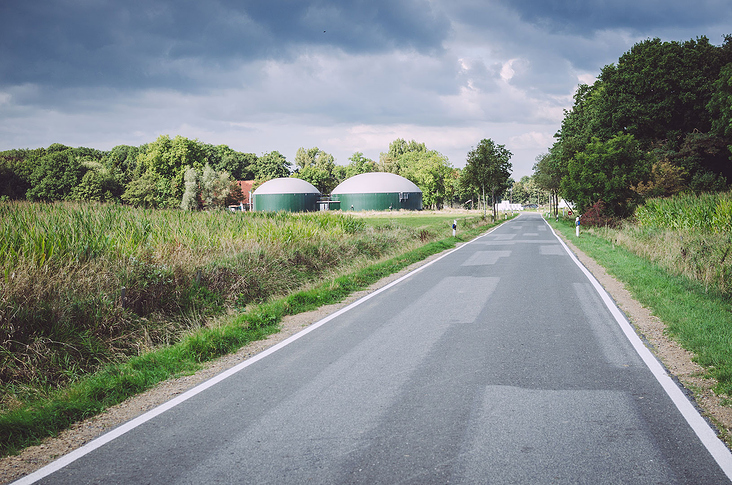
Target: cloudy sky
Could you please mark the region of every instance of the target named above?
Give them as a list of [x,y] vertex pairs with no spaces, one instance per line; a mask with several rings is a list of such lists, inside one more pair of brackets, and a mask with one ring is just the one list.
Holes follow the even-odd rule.
[[124,0],[0,0],[0,149],[46,147],[54,142],[106,150],[120,144],[137,145],[153,141],[161,134],[180,135],[260,155],[277,149],[292,162],[298,147],[319,147],[344,165],[356,150],[376,160],[394,138],[414,139],[446,155],[455,167],[464,167],[467,152],[485,137],[512,150],[515,179],[531,174],[535,157],[548,149],[579,82],[592,83],[604,65],[614,62],[636,42],[649,38],[684,41],[704,35],[715,45],[723,44],[723,34],[732,34],[732,10],[728,0],[379,0]]

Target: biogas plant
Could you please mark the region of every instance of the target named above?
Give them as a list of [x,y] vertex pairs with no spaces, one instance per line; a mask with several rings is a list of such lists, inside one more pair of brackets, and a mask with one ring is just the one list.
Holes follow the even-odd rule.
[[356,175],[346,180],[337,186],[328,197],[320,193],[316,187],[304,180],[295,178],[279,178],[267,181],[253,192],[253,211],[278,211],[301,212],[335,209],[346,211],[422,210],[422,192],[419,187],[404,177],[392,173],[372,172]]

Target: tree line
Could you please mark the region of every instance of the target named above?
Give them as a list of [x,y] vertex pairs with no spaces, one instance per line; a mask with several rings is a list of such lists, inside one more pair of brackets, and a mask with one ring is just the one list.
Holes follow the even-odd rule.
[[732,36],[727,35],[722,46],[713,46],[706,37],[682,42],[664,42],[657,38],[637,43],[614,64],[606,65],[593,85],[580,84],[575,94],[573,107],[566,112],[552,148],[536,160],[534,180],[541,188],[550,191],[555,201],[560,197],[575,203],[581,213],[602,201],[608,216],[623,217],[632,214],[635,207],[647,198],[668,196],[681,192],[697,193],[726,190],[732,176]]
[[414,182],[423,191],[423,202],[426,207],[437,208],[479,201],[487,202],[487,194],[494,200],[509,186],[511,152],[489,139],[483,140],[469,153],[466,168],[453,168],[447,157],[413,140],[395,139],[376,162],[357,151],[350,157],[347,165],[336,164],[333,156],[316,147],[298,149],[293,166],[281,153],[274,151],[259,156],[236,151],[225,145],[213,145],[179,136],[160,135],[154,142],[137,147],[121,145],[107,151],[54,144],[47,148],[10,150],[0,153],[0,198],[39,201],[75,200],[124,203],[142,207],[161,208],[179,207],[189,210],[223,207],[244,199],[236,180],[255,180],[255,187],[268,180],[283,177],[297,177],[312,183],[322,194],[328,194],[341,182],[355,175],[378,171],[398,174]]
[[17,149],[0,152],[0,198],[37,201],[80,200],[106,202],[116,201],[138,206],[160,208],[181,206],[186,186],[186,173],[196,172],[196,180],[201,182],[196,194],[197,201],[201,201],[201,190],[216,193],[207,199],[210,206],[223,205],[230,199],[240,200],[241,192],[233,181],[257,178],[268,178],[289,175],[285,158],[276,151],[258,157],[251,153],[238,152],[225,145],[211,145],[179,136],[172,138],[162,134],[156,141],[136,147],[124,145],[117,146],[108,152],[82,147],[73,148],[60,144],[54,144],[45,149]]

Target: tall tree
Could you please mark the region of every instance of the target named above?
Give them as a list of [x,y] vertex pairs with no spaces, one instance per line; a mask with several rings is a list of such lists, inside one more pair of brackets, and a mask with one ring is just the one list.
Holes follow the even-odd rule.
[[201,198],[205,209],[212,209],[218,207],[223,207],[229,194],[231,178],[227,172],[219,172],[215,170],[207,163],[203,169],[200,181],[201,193]]
[[[658,140],[682,141],[684,136],[695,131],[708,132],[711,124],[706,108],[712,96],[714,83],[723,65],[730,61],[723,50],[710,44],[706,37],[700,37],[696,40],[664,42],[657,38],[638,43],[619,59],[617,65],[607,65],[599,76],[603,91],[601,113],[601,122],[613,136],[618,133],[633,134],[643,147],[647,148],[650,142]],[[600,137],[604,142],[607,137]]]
[[350,162],[345,168],[345,172],[343,178],[346,179],[359,174],[378,171],[378,166],[375,161],[365,157],[362,152],[356,152],[349,158]]
[[199,198],[199,175],[195,168],[189,167],[184,174],[185,188],[181,203],[181,209],[191,211],[200,209]]
[[526,204],[531,202],[534,189],[534,183],[533,179],[536,177],[523,176],[519,181],[513,183],[509,196],[512,203]]
[[681,169],[686,175],[686,187],[696,193],[725,190],[727,183],[727,179],[732,177],[732,164],[728,147],[728,142],[725,138],[716,136],[710,133],[700,133],[696,132],[687,134],[678,150],[670,150],[665,153],[663,149],[658,151],[660,158],[668,161]]
[[207,161],[215,171],[226,172],[235,180],[252,180],[255,176],[254,172],[256,164],[257,158],[255,154],[238,152],[226,145],[203,145]]
[[473,193],[482,195],[484,209],[486,205],[486,194],[490,193],[491,197],[494,221],[497,215],[496,210],[496,195],[501,193],[507,188],[512,169],[510,161],[512,154],[504,145],[498,145],[491,139],[482,139],[478,145],[467,154],[467,162],[462,174],[462,179],[465,186],[471,188]]
[[136,176],[141,175],[142,171],[138,169],[138,157],[141,152],[140,148],[132,146],[122,145],[113,147],[102,159],[101,162],[118,180],[121,185],[127,185]]
[[127,186],[121,197],[124,202],[134,206],[140,207],[153,208],[159,207],[162,198],[159,193],[158,183],[159,178],[151,173],[146,173],[140,177],[133,179]]
[[[732,153],[732,63],[728,63],[721,71],[717,79],[714,83],[714,91],[707,107],[712,120],[712,132],[716,135],[724,139],[728,142],[728,148]],[[728,42],[732,49],[732,36],[728,36]]]
[[443,207],[445,199],[453,192],[448,180],[452,174],[452,167],[446,157],[434,150],[426,151],[417,150],[404,153],[399,157],[400,175],[410,180],[418,186],[422,192],[424,205],[437,209]]
[[87,162],[81,163],[86,171],[79,183],[72,190],[70,197],[75,200],[106,202],[115,200],[119,200],[123,191],[123,187],[118,178],[105,166],[99,162]]
[[157,140],[147,146],[145,152],[138,155],[138,162],[143,174],[151,176],[154,180],[156,189],[155,196],[157,200],[156,205],[160,207],[179,207],[184,190],[184,173],[190,166],[201,171],[206,161],[205,152],[201,143],[196,140],[192,140],[178,135],[173,140],[167,135],[160,135]]
[[543,154],[536,157],[536,163],[533,168],[535,172],[533,179],[539,188],[549,192],[554,210],[554,214],[557,215],[558,209],[559,194],[561,189],[561,183],[562,179],[565,174],[564,167],[558,159],[554,158],[551,151],[549,153]]
[[12,150],[5,151],[0,153],[0,196],[5,196],[11,199],[25,199],[27,191],[31,188],[31,176],[37,164],[37,160],[46,154],[46,150],[42,148],[32,150],[28,149]]
[[383,152],[380,154],[379,167],[379,171],[399,174],[401,168],[399,160],[404,155],[411,152],[426,152],[427,150],[425,143],[419,143],[414,140],[408,142],[403,139],[399,138],[390,143],[388,152]]

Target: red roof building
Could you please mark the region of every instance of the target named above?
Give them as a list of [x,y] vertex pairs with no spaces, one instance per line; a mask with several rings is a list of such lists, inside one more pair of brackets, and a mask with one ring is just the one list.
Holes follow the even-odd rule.
[[239,205],[233,206],[228,206],[233,210],[243,207],[243,210],[251,210],[251,200],[253,189],[254,180],[246,180],[244,181],[238,181],[236,182],[239,186],[243,195],[243,200],[237,201]]

